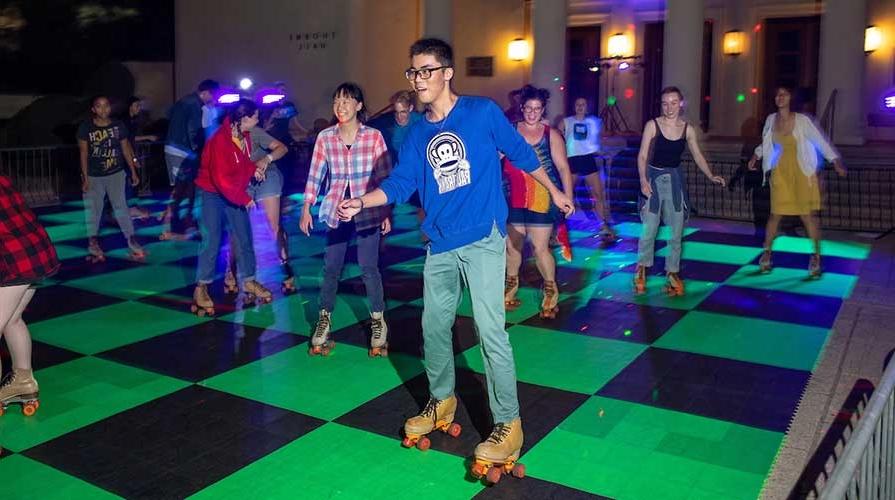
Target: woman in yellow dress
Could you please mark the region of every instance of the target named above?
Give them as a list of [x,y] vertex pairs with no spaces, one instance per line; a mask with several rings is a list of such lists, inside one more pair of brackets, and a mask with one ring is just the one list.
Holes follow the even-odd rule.
[[772,265],[772,247],[782,216],[799,216],[814,244],[814,253],[809,260],[809,272],[814,278],[821,275],[820,243],[820,231],[817,213],[820,209],[820,191],[817,173],[818,168],[817,151],[832,163],[838,175],[845,176],[846,171],[838,154],[829,143],[809,116],[791,110],[792,92],[788,87],[777,87],[775,98],[776,112],[767,117],[762,134],[762,144],[758,145],[748,164],[749,170],[755,170],[757,161],[761,158],[765,179],[770,175],[771,213],[767,223],[764,250],[759,263],[762,272],[770,272]]

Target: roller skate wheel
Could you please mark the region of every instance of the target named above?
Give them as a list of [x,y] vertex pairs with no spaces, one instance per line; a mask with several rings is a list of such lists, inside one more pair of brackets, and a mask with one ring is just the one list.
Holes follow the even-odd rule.
[[492,485],[497,484],[501,477],[503,472],[502,467],[492,467],[487,470],[486,476],[486,482]]
[[22,411],[25,416],[33,416],[36,412],[37,411],[37,407],[32,403],[27,403],[22,406]]
[[405,437],[402,441],[402,446],[406,448],[410,448],[415,446],[417,440],[409,437]]
[[479,479],[483,477],[488,472],[488,468],[486,465],[479,462],[475,462],[472,467],[470,472],[475,478]]
[[431,442],[428,437],[423,436],[417,441],[416,446],[420,451],[424,451],[428,450],[431,446]]
[[521,479],[525,477],[526,468],[524,464],[515,464],[511,470],[511,474],[515,477]]
[[0,416],[3,416],[4,412],[5,414],[6,407],[2,405],[0,405]]
[[462,427],[458,424],[456,423],[452,423],[447,430],[447,432],[450,436],[455,438],[459,437],[462,431]]

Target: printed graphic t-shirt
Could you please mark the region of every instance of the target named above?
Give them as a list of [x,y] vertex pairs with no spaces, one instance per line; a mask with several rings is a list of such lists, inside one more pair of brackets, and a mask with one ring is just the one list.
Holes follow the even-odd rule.
[[81,122],[77,134],[77,139],[86,141],[88,146],[88,176],[96,177],[112,175],[124,169],[126,162],[121,145],[121,141],[128,138],[129,134],[127,127],[120,121],[114,120],[107,126],[97,126],[92,119]]

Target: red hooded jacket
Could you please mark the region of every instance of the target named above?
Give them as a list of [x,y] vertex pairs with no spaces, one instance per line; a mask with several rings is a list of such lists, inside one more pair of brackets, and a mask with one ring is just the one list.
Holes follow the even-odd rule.
[[[203,148],[200,167],[195,183],[199,187],[206,191],[220,194],[230,202],[239,206],[245,206],[251,201],[251,197],[246,192],[256,167],[247,153],[239,148],[233,141],[231,134],[231,127],[229,118],[225,118],[222,124]],[[248,150],[252,148],[251,140],[248,132],[243,132]]]

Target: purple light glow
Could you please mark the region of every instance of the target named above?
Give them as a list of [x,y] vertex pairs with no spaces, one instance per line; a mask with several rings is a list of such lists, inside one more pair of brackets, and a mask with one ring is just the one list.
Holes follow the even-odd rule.
[[218,103],[223,104],[231,104],[239,101],[241,95],[234,93],[225,93],[218,98]]
[[627,62],[622,62],[618,65],[618,69],[621,71],[627,70],[630,66],[631,65]]
[[884,102],[884,107],[889,110],[895,110],[895,94],[891,95],[889,95],[884,97],[883,104]]

